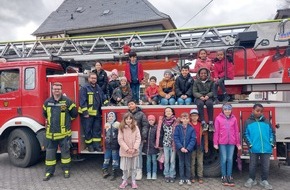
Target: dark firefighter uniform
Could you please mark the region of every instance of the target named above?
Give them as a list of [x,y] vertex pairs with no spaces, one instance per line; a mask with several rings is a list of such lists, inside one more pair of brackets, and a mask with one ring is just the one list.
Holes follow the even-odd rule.
[[[91,84],[87,84],[81,88],[80,93],[80,103],[79,112],[81,115],[81,121],[85,136],[85,142],[88,148],[91,152],[95,150],[100,151],[101,151],[100,147],[101,137],[102,128],[101,127],[102,122],[101,117],[101,108],[102,104],[105,100],[105,97],[103,92],[100,87],[96,84],[95,88]],[[89,117],[83,117],[87,115],[89,115]]]
[[71,101],[68,97],[62,95],[58,101],[51,97],[46,100],[43,106],[43,114],[47,121],[46,136],[47,142],[45,166],[46,164],[46,175],[53,175],[55,171],[56,161],[56,153],[59,145],[61,152],[61,158],[62,168],[64,172],[65,177],[69,177],[69,172],[71,159],[70,155],[71,137],[72,133],[71,128],[71,120],[75,119],[78,114],[75,103]]

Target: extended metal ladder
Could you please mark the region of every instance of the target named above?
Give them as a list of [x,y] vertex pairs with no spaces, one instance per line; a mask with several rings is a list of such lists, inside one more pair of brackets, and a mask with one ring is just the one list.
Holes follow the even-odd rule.
[[[165,57],[173,55],[189,55],[196,52],[202,48],[209,48],[212,50],[226,48],[234,45],[236,36],[238,33],[248,31],[258,31],[259,37],[263,36],[264,28],[272,28],[271,35],[278,31],[279,20],[275,21],[230,25],[214,26],[172,30],[117,34],[113,35],[105,35],[81,37],[76,37],[55,39],[24,41],[4,42],[0,43],[0,57],[4,57],[10,61],[14,61],[26,59],[46,60],[53,56],[57,56],[63,59],[73,59],[77,62],[91,61],[96,60],[106,60],[106,61],[119,59],[123,57],[122,48],[125,42],[130,43],[132,50],[138,52],[138,57]],[[275,26],[278,30],[274,30]]]

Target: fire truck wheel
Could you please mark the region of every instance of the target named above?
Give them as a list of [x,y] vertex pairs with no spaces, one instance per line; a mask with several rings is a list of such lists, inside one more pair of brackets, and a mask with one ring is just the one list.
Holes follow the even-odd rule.
[[208,153],[204,153],[204,176],[207,177],[218,177],[221,175],[220,162],[220,157],[218,151],[214,149],[213,144],[213,140],[212,142],[213,137],[213,133],[209,133],[209,149]]
[[34,164],[38,161],[40,154],[40,146],[38,141],[34,133],[28,129],[24,128],[20,128],[22,129],[16,129],[11,132],[8,139],[8,153],[11,163],[16,166],[21,167],[26,167],[30,166]]

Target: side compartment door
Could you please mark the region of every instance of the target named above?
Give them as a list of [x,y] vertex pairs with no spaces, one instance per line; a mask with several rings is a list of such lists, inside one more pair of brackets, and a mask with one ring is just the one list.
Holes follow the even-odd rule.
[[12,118],[22,115],[21,110],[22,105],[21,104],[22,100],[21,87],[21,77],[19,68],[14,68],[10,69],[1,69],[0,72],[0,121],[0,125],[1,127],[4,123]]

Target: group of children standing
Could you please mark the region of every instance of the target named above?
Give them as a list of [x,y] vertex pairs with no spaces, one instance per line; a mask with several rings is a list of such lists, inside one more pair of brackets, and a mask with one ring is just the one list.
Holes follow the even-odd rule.
[[[105,126],[106,132],[105,152],[103,168],[103,175],[105,178],[109,176],[108,169],[108,164],[112,156],[113,176],[112,180],[116,179],[116,170],[119,168],[123,171],[122,182],[119,188],[124,189],[128,184],[128,178],[130,174],[132,180],[131,184],[134,189],[138,188],[136,181],[137,172],[141,169],[142,174],[142,151],[147,155],[146,165],[147,171],[147,179],[157,179],[157,154],[161,151],[164,155],[164,168],[163,172],[166,183],[174,183],[176,176],[176,155],[178,156],[179,164],[179,185],[187,184],[190,185],[195,182],[203,183],[203,154],[208,152],[208,132],[202,129],[202,125],[199,121],[199,112],[195,109],[190,110],[190,113],[183,112],[178,119],[175,115],[174,109],[170,107],[165,107],[163,116],[160,116],[158,122],[154,115],[150,115],[144,120],[145,115],[136,104],[133,100],[128,103],[129,110],[123,117],[121,123],[117,122],[115,113],[110,111],[107,115],[107,122]],[[263,106],[255,103],[252,113],[245,124],[244,138],[249,148],[250,156],[250,174],[245,186],[249,188],[257,184],[255,177],[258,158],[261,158],[262,170],[262,178],[260,184],[267,189],[272,189],[272,186],[267,182],[269,171],[269,162],[273,147],[275,143],[275,136],[270,123],[263,117]],[[222,107],[222,112],[215,118],[213,140],[213,145],[215,149],[219,150],[221,163],[221,183],[225,186],[234,186],[235,184],[232,176],[233,156],[235,147],[241,151],[241,145],[240,132],[236,117],[232,113],[233,106],[226,102]],[[148,127],[144,122],[148,121]],[[119,154],[121,158],[119,166]]]

